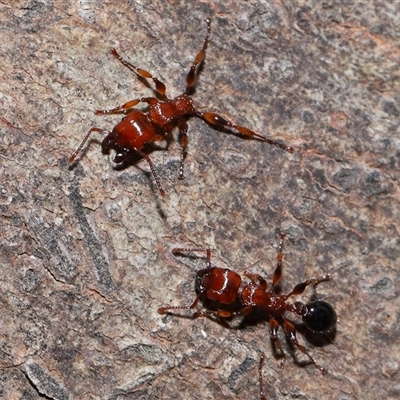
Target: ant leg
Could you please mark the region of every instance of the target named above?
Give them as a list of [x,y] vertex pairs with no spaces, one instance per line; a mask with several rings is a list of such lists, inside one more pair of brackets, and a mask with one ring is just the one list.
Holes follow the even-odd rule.
[[259,363],[258,369],[259,375],[260,394],[260,400],[267,400],[264,393],[263,388],[263,384],[262,373],[263,365],[265,358],[265,353],[261,353]]
[[198,295],[194,301],[190,306],[170,306],[162,307],[158,308],[157,312],[160,314],[164,314],[169,312],[171,310],[191,310],[196,307],[200,298],[200,295]]
[[162,197],[164,197],[165,196],[165,192],[163,188],[162,187],[160,179],[157,173],[153,163],[150,158],[147,154],[138,149],[135,149],[136,152],[147,161],[149,165],[153,176],[157,186],[159,190]]
[[172,254],[186,253],[195,252],[206,252],[206,261],[207,269],[211,269],[211,251],[210,249],[198,248],[173,248],[172,250]]
[[283,242],[286,235],[285,232],[281,232],[280,241],[278,249],[277,260],[277,265],[273,275],[273,279],[272,286],[275,288],[276,285],[280,282],[282,274],[282,269],[283,249]]
[[[198,311],[193,313],[193,318],[204,317],[213,317],[226,318],[233,317],[241,315],[246,315],[254,308],[250,307],[244,307],[241,311],[235,312],[225,310],[207,311]],[[156,311],[160,314],[165,314],[172,310],[192,310],[196,307],[202,293],[199,293],[193,303],[189,306],[173,306],[161,307]]]
[[260,135],[249,129],[245,127],[237,125],[227,120],[221,116],[213,112],[203,112],[195,109],[195,115],[196,115],[204,120],[208,123],[215,126],[222,127],[234,128],[241,134],[247,137],[269,143],[270,144],[292,153],[294,152],[294,149],[291,147]]
[[269,321],[270,327],[270,337],[275,347],[279,352],[283,354],[283,352],[280,341],[278,337],[279,324],[277,320],[275,318],[271,317]]
[[325,275],[320,278],[311,278],[307,280],[304,282],[297,284],[290,293],[284,296],[285,300],[291,296],[293,295],[297,295],[303,293],[307,286],[311,285],[315,285],[321,282],[326,281],[330,279],[330,275],[328,274],[326,275]]
[[136,99],[128,102],[120,106],[118,106],[112,109],[106,110],[95,110],[95,114],[98,115],[105,115],[121,113],[128,113],[132,107],[133,108],[136,105],[141,101],[140,99]]
[[187,80],[187,86],[185,92],[185,93],[189,95],[191,90],[195,85],[197,81],[197,74],[198,70],[197,68],[199,65],[204,59],[206,52],[207,44],[208,40],[211,30],[211,26],[210,24],[211,22],[209,18],[206,19],[207,25],[207,32],[203,45],[202,49],[200,50],[196,56],[192,66],[191,67],[187,75],[186,82]]
[[107,134],[111,133],[110,132],[99,128],[94,127],[93,126],[85,136],[82,141],[78,147],[69,158],[69,163],[73,163],[75,159],[78,154],[82,149],[84,145],[87,141],[92,133],[93,132],[99,132]]
[[241,309],[242,310],[236,311],[231,311],[219,309],[215,311],[203,311],[194,313],[195,317],[201,316],[202,317],[214,317],[225,318],[236,317],[245,316],[249,314],[254,308],[253,306],[246,306]]
[[234,316],[235,313],[229,311],[223,310],[217,310],[215,311],[201,311],[194,313],[194,317],[211,317],[224,318],[228,318]]
[[186,154],[186,150],[188,142],[187,132],[188,128],[188,126],[186,120],[182,120],[178,123],[178,127],[180,134],[180,141],[182,149],[181,161],[180,163],[178,180],[179,179],[181,180],[184,179],[184,161]]
[[113,56],[125,66],[135,73],[144,78],[148,79],[152,79],[154,83],[156,88],[155,89],[158,94],[164,99],[167,99],[166,92],[166,88],[165,84],[155,77],[153,77],[151,73],[143,69],[137,67],[120,56],[116,49],[114,48],[110,51]]
[[257,274],[252,274],[245,271],[243,274],[249,279],[256,285],[260,287],[265,292],[268,286],[266,280],[259,275]]
[[115,164],[116,163],[120,163],[124,161],[128,158],[131,153],[136,152],[143,158],[146,160],[150,167],[151,172],[158,188],[162,197],[166,196],[165,195],[165,192],[163,188],[159,177],[157,173],[153,163],[148,155],[140,150],[136,148],[132,149],[124,149],[117,154],[114,159]]
[[95,115],[104,115],[117,114],[121,113],[126,114],[133,110],[130,110],[139,103],[142,102],[148,103],[150,105],[154,105],[159,102],[158,101],[157,99],[153,97],[154,98],[149,97],[151,98],[145,98],[135,99],[109,110],[95,110]]
[[296,332],[295,327],[292,323],[284,319],[283,324],[285,333],[288,339],[291,344],[296,346],[300,351],[307,355],[313,365],[324,375],[327,373],[327,370],[315,362],[315,361],[308,352],[306,348],[298,343],[296,336]]

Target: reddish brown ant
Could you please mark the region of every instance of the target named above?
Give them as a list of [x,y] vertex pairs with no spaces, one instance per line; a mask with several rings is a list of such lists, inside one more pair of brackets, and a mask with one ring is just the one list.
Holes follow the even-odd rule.
[[[244,272],[244,276],[251,280],[241,289],[242,280],[239,274],[231,270],[211,266],[211,253],[210,249],[195,248],[191,249],[181,248],[172,249],[173,254],[196,252],[206,252],[206,268],[197,272],[195,283],[197,297],[190,306],[167,306],[158,308],[158,313],[164,314],[174,310],[193,310],[201,299],[207,310],[193,313],[193,317],[203,316],[208,317],[227,318],[247,315],[257,309],[264,311],[268,316],[271,340],[278,351],[283,352],[278,335],[279,325],[283,326],[286,337],[289,343],[295,346],[308,357],[310,361],[322,374],[326,374],[327,370],[315,362],[304,346],[300,345],[296,337],[296,329],[293,323],[286,319],[284,315],[285,311],[289,311],[302,317],[303,324],[311,331],[315,333],[327,333],[333,330],[336,325],[337,316],[335,311],[331,305],[324,301],[312,301],[306,304],[299,302],[291,303],[287,302],[289,297],[303,293],[307,286],[314,285],[330,279],[330,275],[325,275],[319,278],[311,278],[297,285],[287,294],[278,294],[278,287],[282,274],[283,244],[285,233],[281,233],[277,257],[277,265],[273,275],[271,288],[267,291],[267,281],[259,275]],[[259,368],[260,390],[260,399],[265,399],[262,389],[262,366],[264,359],[264,353],[260,358]]]
[[[165,84],[144,69],[139,68],[122,58],[115,49],[111,49],[111,54],[126,67],[141,77],[153,80],[157,97],[145,97],[132,100],[122,105],[109,110],[96,110],[95,115],[117,114],[121,113],[127,115],[114,127],[111,132],[100,128],[92,127],[69,159],[69,163],[73,162],[93,132],[99,132],[107,135],[102,142],[102,152],[107,152],[113,148],[117,153],[114,159],[114,163],[120,163],[127,159],[133,154],[137,154],[144,158],[148,163],[156,183],[163,197],[165,194],[154,166],[149,156],[142,150],[147,144],[158,141],[166,140],[168,145],[171,138],[171,133],[174,128],[178,127],[182,149],[182,153],[179,171],[179,180],[184,178],[184,162],[188,141],[187,132],[188,128],[187,119],[192,116],[200,117],[212,126],[237,129],[238,133],[248,138],[256,139],[276,146],[292,153],[293,148],[260,135],[247,128],[228,121],[217,113],[200,111],[201,107],[196,107],[191,96],[197,82],[199,66],[205,58],[208,39],[211,31],[210,19],[206,18],[207,32],[202,49],[197,54],[186,78],[186,90],[180,95],[172,99],[167,97]],[[148,104],[148,111],[144,112],[133,109],[140,102]]]

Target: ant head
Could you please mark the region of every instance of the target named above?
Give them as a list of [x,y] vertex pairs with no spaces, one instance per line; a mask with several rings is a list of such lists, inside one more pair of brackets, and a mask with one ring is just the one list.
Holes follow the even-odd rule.
[[324,333],[328,332],[333,329],[336,325],[337,319],[337,315],[335,311],[332,306],[328,303],[324,301],[312,301],[304,306],[305,313],[303,314],[302,319],[307,328],[313,332],[320,333]]

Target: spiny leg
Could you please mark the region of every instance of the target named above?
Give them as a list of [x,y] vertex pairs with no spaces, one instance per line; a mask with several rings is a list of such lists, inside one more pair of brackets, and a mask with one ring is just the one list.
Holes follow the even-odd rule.
[[172,254],[178,254],[196,252],[205,252],[206,254],[206,263],[207,269],[211,269],[211,251],[210,249],[200,248],[173,248],[172,250]]
[[187,134],[188,126],[186,120],[182,120],[178,122],[178,127],[180,134],[180,141],[182,149],[181,161],[180,163],[178,180],[179,179],[181,180],[184,179],[184,162],[186,154],[186,150],[188,143],[188,138]]
[[115,58],[132,71],[136,73],[140,76],[147,79],[152,79],[155,85],[155,89],[158,94],[164,99],[166,99],[167,98],[166,93],[166,88],[165,84],[155,77],[149,72],[143,69],[137,67],[120,56],[116,49],[114,47],[110,52]]
[[140,156],[146,160],[149,165],[154,179],[162,197],[166,196],[165,195],[165,192],[162,187],[160,179],[156,171],[153,163],[148,155],[140,150],[136,148],[132,148],[134,149],[120,149],[116,155],[114,159],[115,164],[116,163],[121,163],[125,161],[125,160],[129,160],[130,155],[135,152],[139,154]]
[[263,364],[265,360],[265,354],[263,353],[261,353],[259,363],[258,369],[259,375],[260,394],[260,400],[267,400],[264,393],[263,388],[263,381],[262,374]]
[[[209,310],[193,312],[192,316],[195,318],[200,317],[228,318],[233,317],[239,317],[248,315],[254,308],[250,306],[247,306],[238,311],[232,311],[220,309],[214,310]],[[199,300],[201,296],[201,292],[191,306],[171,306],[161,307],[157,310],[159,314],[164,314],[172,310],[192,310],[197,305]]]
[[201,316],[211,316],[224,318],[237,317],[243,317],[249,314],[254,310],[254,306],[245,306],[238,311],[232,311],[219,309],[215,311],[209,311],[199,312],[198,314]]
[[327,372],[327,370],[315,362],[315,361],[312,357],[308,352],[306,348],[298,343],[296,336],[296,332],[295,327],[292,323],[284,319],[283,324],[285,333],[288,339],[291,344],[296,346],[300,351],[307,355],[311,362],[316,368],[320,370],[321,373],[325,375]]
[[69,158],[69,163],[73,163],[75,159],[78,154],[82,149],[84,145],[87,141],[92,133],[95,132],[99,132],[107,134],[111,133],[110,132],[99,128],[93,127],[92,127],[85,136],[82,141],[78,147]]
[[249,129],[245,127],[237,125],[227,120],[221,116],[216,113],[212,112],[203,112],[199,110],[195,110],[195,115],[203,119],[210,124],[219,127],[235,128],[240,134],[253,139],[257,139],[264,142],[268,143],[291,153],[295,150],[291,147],[260,135]]
[[[197,311],[192,313],[192,317],[194,318],[198,318],[200,317],[204,318],[208,317],[215,318],[229,318],[235,315],[235,313],[229,311],[223,310],[219,310],[211,311],[205,310],[207,311]],[[190,306],[170,306],[168,307],[162,307],[158,309],[158,313],[160,314],[164,314],[169,312],[172,310],[190,310],[193,308]]]
[[207,25],[207,34],[206,34],[202,49],[198,52],[192,65],[187,75],[186,82],[187,80],[187,86],[185,92],[185,93],[189,95],[191,91],[191,90],[195,85],[197,81],[197,76],[198,68],[199,64],[203,61],[206,53],[207,44],[208,40],[211,30],[211,26],[210,24],[211,22],[209,18],[206,19]]
[[270,329],[270,337],[277,351],[278,350],[282,355],[283,353],[280,341],[278,337],[279,323],[275,318],[271,317],[269,321]]
[[[211,267],[211,250],[202,248],[172,248],[172,254],[176,254],[196,252],[206,252],[206,264],[208,269],[212,268]],[[172,310],[191,310],[196,307],[200,298],[203,293],[199,293],[193,303],[189,306],[171,306],[161,307],[157,310],[159,314],[164,314]],[[197,313],[193,313],[193,316],[197,316]]]
[[307,286],[311,285],[315,285],[321,282],[326,281],[330,279],[330,275],[328,274],[318,278],[311,278],[303,282],[298,284],[294,287],[290,293],[284,296],[285,300],[291,296],[296,295],[303,293]]
[[[172,310],[193,310],[196,306],[198,303],[201,294],[199,294],[191,305],[187,306],[167,306],[158,308],[157,312],[160,314],[164,314],[169,312]],[[195,315],[195,313],[192,314]]]
[[138,103],[143,102],[147,103],[150,105],[154,105],[159,102],[156,98],[152,97],[147,97],[145,98],[135,99],[109,110],[96,110],[95,113],[96,115],[100,115],[121,114],[119,113],[127,114],[131,111],[133,107],[137,105]]
[[286,235],[285,232],[282,231],[280,236],[280,240],[278,249],[277,258],[277,265],[273,275],[273,280],[272,285],[274,289],[279,282],[280,282],[282,274],[282,270],[283,250],[283,245],[284,239]]
[[142,100],[138,99],[135,99],[116,107],[115,108],[107,110],[95,110],[95,114],[98,115],[105,115],[123,113],[127,113]]
[[148,163],[150,167],[151,171],[161,195],[163,197],[165,196],[165,192],[163,188],[162,187],[160,179],[157,173],[153,163],[150,158],[147,154],[137,149],[134,150],[143,157]]
[[245,271],[243,274],[249,279],[256,285],[260,287],[265,292],[268,286],[266,281],[264,278],[257,274],[252,274]]

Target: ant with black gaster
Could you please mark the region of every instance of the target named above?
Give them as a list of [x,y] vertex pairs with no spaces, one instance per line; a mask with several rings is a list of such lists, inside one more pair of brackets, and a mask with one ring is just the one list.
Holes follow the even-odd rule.
[[[172,254],[180,254],[196,252],[206,252],[206,268],[196,272],[195,285],[197,295],[193,303],[188,306],[166,306],[158,308],[158,313],[165,314],[177,310],[193,310],[201,300],[208,309],[204,311],[193,312],[192,317],[205,317],[228,318],[248,315],[257,309],[263,311],[268,317],[270,329],[270,337],[276,349],[283,353],[278,334],[279,327],[282,326],[288,342],[307,356],[311,362],[322,374],[326,374],[327,370],[316,362],[305,347],[299,343],[296,337],[296,330],[295,325],[284,317],[284,313],[288,311],[300,316],[304,324],[309,331],[319,334],[325,334],[334,330],[337,320],[336,312],[330,304],[320,300],[312,301],[306,304],[299,302],[292,303],[286,302],[290,297],[301,294],[310,285],[315,285],[330,279],[330,275],[325,275],[319,278],[314,277],[296,285],[288,294],[278,294],[278,285],[282,276],[283,244],[285,233],[281,233],[277,257],[277,265],[273,275],[271,287],[268,291],[267,281],[259,275],[246,272],[242,274],[251,281],[241,288],[242,279],[239,274],[229,269],[211,266],[211,250],[200,248],[176,248],[172,249]],[[262,352],[259,364],[260,396],[261,400],[265,400],[262,388],[262,367],[265,356]]]
[[[206,18],[207,32],[202,49],[197,54],[186,78],[186,90],[180,95],[172,99],[168,98],[166,94],[166,85],[147,71],[136,66],[122,58],[114,47],[110,53],[121,63],[142,78],[151,79],[155,85],[155,92],[157,97],[144,97],[132,100],[122,105],[109,110],[96,110],[95,115],[125,114],[124,118],[110,131],[95,127],[91,128],[75,151],[68,159],[72,164],[93,132],[99,132],[107,135],[102,142],[102,149],[105,154],[113,148],[116,152],[114,163],[120,163],[128,159],[133,155],[138,155],[145,159],[149,165],[153,176],[162,197],[166,195],[151,158],[142,149],[150,143],[166,140],[168,146],[171,139],[171,132],[176,126],[179,131],[182,151],[178,179],[184,179],[184,162],[188,140],[187,132],[188,128],[187,120],[192,116],[196,116],[204,120],[212,126],[219,128],[235,129],[241,136],[265,142],[278,147],[291,153],[295,150],[291,147],[260,135],[247,128],[231,122],[214,112],[201,111],[202,107],[197,107],[194,103],[192,97],[198,77],[199,67],[205,58],[208,39],[211,31],[210,19]],[[148,110],[143,112],[133,108],[140,103],[147,103]]]

